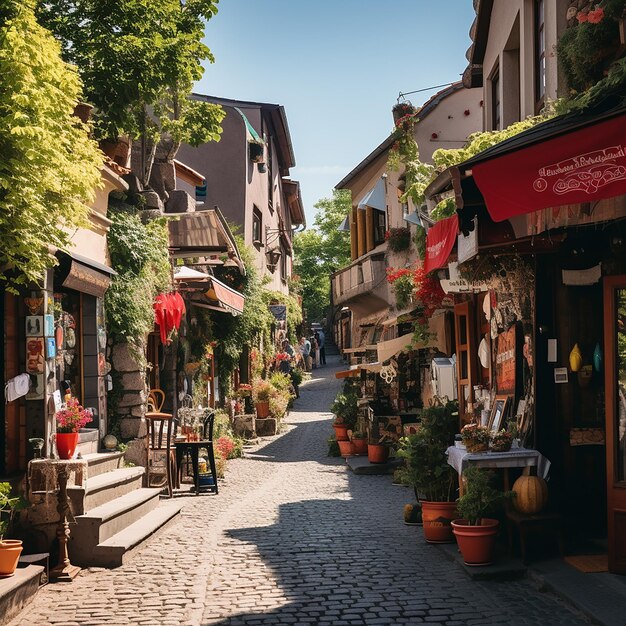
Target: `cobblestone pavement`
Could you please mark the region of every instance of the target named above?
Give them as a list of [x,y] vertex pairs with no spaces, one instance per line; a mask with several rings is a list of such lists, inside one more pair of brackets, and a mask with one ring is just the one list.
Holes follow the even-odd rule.
[[329,625],[364,624],[368,626],[404,624],[518,624],[539,625],[588,623],[554,596],[539,592],[527,581],[473,582],[437,548],[424,543],[420,529],[402,524],[402,506],[410,499],[408,490],[391,485],[390,476],[354,476],[340,459],[326,457],[331,415],[327,411],[340,383],[332,376],[336,370],[330,364],[301,388],[301,397],[288,419],[286,432],[255,447],[242,459],[231,461],[219,496],[186,496],[182,515],[134,553],[131,561],[116,570],[92,569],[84,572],[71,584],[50,585],[42,589],[29,607],[9,626],[55,625],[205,625],[314,624]]

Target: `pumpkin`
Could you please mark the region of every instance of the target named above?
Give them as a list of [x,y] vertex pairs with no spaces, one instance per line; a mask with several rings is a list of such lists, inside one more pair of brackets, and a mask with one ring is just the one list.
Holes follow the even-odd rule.
[[539,512],[546,506],[548,499],[548,489],[546,481],[542,478],[538,476],[527,476],[523,475],[515,481],[512,489],[516,495],[513,499],[513,503],[516,510],[525,514],[534,514]]

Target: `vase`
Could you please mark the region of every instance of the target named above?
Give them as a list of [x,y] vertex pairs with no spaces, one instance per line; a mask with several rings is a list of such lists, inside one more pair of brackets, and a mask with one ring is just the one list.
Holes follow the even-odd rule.
[[73,432],[71,433],[56,433],[56,445],[58,454],[60,459],[68,460],[73,457],[79,440],[79,432]]
[[341,456],[345,457],[350,456],[354,454],[352,442],[350,441],[338,441]]
[[499,524],[498,520],[483,518],[479,525],[469,525],[468,520],[457,519],[452,522],[453,531],[455,536],[465,564],[471,566],[482,566],[487,565],[493,562],[495,547]]
[[368,453],[368,448],[367,439],[363,438],[353,438],[351,441],[353,448],[353,453],[356,455],[364,455]]
[[347,426],[339,424],[334,424],[333,427],[335,431],[336,441],[348,441],[349,437],[348,436],[348,430]]
[[471,440],[465,440],[465,444],[467,452],[471,453],[475,453],[487,451],[489,448],[489,442],[482,443],[484,442],[478,442]]
[[389,449],[387,445],[381,444],[368,444],[368,461],[373,464],[380,463],[386,463],[388,459]]
[[422,512],[424,537],[427,542],[432,543],[454,543],[454,538],[452,531],[452,521],[457,518],[456,506],[456,502],[440,502],[420,501]]
[[12,576],[15,573],[20,555],[23,549],[21,540],[16,540],[6,539],[0,542],[0,578]]
[[258,401],[256,404],[256,413],[257,417],[261,419],[269,417],[269,401]]

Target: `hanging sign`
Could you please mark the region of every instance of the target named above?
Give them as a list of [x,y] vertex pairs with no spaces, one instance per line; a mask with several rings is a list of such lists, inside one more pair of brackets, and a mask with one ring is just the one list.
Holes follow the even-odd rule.
[[496,375],[497,394],[503,394],[514,395],[516,387],[516,358],[517,354],[516,337],[516,327],[514,324],[509,330],[497,336]]
[[601,264],[594,266],[594,267],[582,270],[562,270],[562,280],[564,285],[577,286],[584,286],[596,284],[601,280]]
[[426,250],[424,262],[424,268],[427,273],[445,266],[449,256],[456,242],[458,230],[458,215],[456,214],[451,217],[445,219],[438,222],[428,230],[426,241]]
[[475,281],[469,281],[460,276],[458,269],[458,262],[450,262],[448,265],[449,275],[449,279],[442,279],[440,283],[443,290],[446,294],[451,293],[478,293],[487,291],[494,288],[494,281],[481,280]]

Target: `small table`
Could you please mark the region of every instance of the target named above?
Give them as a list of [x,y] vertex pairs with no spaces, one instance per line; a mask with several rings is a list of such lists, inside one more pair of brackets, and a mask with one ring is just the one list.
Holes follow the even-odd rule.
[[522,468],[535,466],[544,470],[537,473],[545,476],[549,467],[549,462],[538,450],[522,448],[513,448],[506,452],[493,452],[489,451],[477,453],[468,453],[466,449],[454,446],[450,446],[446,451],[448,462],[459,474],[459,494],[463,496],[463,483],[461,479],[463,470],[470,464],[483,468],[504,469],[504,487],[506,491],[510,490],[508,468]]
[[[72,565],[69,558],[67,546],[70,535],[69,518],[70,512],[70,506],[67,494],[67,484],[73,471],[75,475],[75,481],[76,485],[82,485],[87,473],[87,462],[83,460],[37,459],[29,462],[29,484],[32,484],[33,472],[40,472],[44,479],[44,487],[46,492],[58,486],[57,503],[57,510],[59,514],[59,520],[56,533],[59,544],[59,557],[57,565],[50,571],[49,576],[50,581],[71,582],[80,571],[80,567]],[[48,484],[48,479],[53,476],[53,484]]]
[[208,448],[209,456],[209,462],[214,483],[214,486],[207,486],[207,490],[214,490],[218,495],[218,485],[215,461],[214,457],[211,453],[212,441],[205,440],[201,441],[184,441],[175,443],[176,449],[176,463],[179,473],[181,470],[183,456],[188,453],[191,455],[195,489],[196,495],[200,492],[198,464],[199,464],[199,452],[202,447]]

